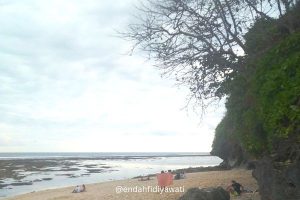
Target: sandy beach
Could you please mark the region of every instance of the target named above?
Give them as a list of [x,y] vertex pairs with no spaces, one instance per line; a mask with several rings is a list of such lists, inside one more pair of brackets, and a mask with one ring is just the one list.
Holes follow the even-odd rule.
[[[177,199],[184,193],[178,192],[161,193],[157,192],[127,192],[116,193],[116,187],[120,186],[128,188],[132,188],[137,187],[142,188],[143,186],[148,188],[148,186],[153,187],[157,187],[157,180],[153,176],[152,179],[148,181],[140,181],[137,179],[130,179],[118,181],[113,181],[86,185],[87,191],[82,193],[71,193],[74,187],[70,187],[40,191],[17,196],[6,199],[9,200],[74,200],[125,200],[137,200],[141,199],[146,200],[158,200],[160,199],[173,200]],[[250,170],[238,169],[234,170],[188,173],[186,179],[178,180],[174,180],[174,184],[170,187],[175,188],[183,187],[186,192],[189,188],[196,187],[204,188],[207,187],[215,187],[220,186],[224,188],[229,184],[232,179],[237,181],[244,185],[245,189],[255,191],[258,187],[256,181],[252,176]],[[231,199],[249,200],[259,200],[258,194],[245,194],[240,197],[235,197]]]

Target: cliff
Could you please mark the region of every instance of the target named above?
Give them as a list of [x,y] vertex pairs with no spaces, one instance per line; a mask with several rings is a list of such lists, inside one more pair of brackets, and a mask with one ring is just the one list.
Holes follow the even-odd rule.
[[299,16],[300,10],[298,5],[297,7],[278,20],[258,20],[245,36],[246,41],[246,45],[248,49],[243,66],[232,80],[226,83],[226,88],[229,92],[226,103],[227,113],[215,130],[215,136],[212,153],[222,158],[227,166],[234,167],[247,163],[251,163],[253,168],[253,176],[257,179],[262,200],[295,200],[300,199],[300,47]]

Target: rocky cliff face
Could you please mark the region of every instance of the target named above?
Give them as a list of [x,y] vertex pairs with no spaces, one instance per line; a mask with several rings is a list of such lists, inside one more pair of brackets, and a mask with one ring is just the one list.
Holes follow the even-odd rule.
[[275,146],[275,151],[268,155],[256,160],[249,160],[249,157],[237,142],[225,142],[220,150],[216,151],[216,149],[211,152],[214,155],[221,157],[225,161],[221,164],[229,168],[236,167],[243,165],[253,169],[253,175],[258,182],[260,195],[262,200],[300,200],[300,146],[298,133],[284,141],[279,141]]
[[246,153],[242,148],[239,143],[235,140],[224,140],[220,148],[213,148],[212,152],[211,150],[211,155],[214,155],[219,157],[224,160],[223,161],[221,164],[223,167],[227,168],[231,169],[229,168],[237,167],[244,164],[248,161],[248,157]]
[[296,136],[286,141],[281,141],[278,145],[277,151],[274,152],[270,155],[266,156],[259,160],[255,164],[255,168],[253,171],[253,176],[257,179],[262,200],[300,200],[300,146],[298,142]]
[[300,162],[298,161],[293,163],[277,162],[273,160],[273,159],[269,157],[265,157],[256,163],[256,168],[253,172],[253,176],[257,179],[259,186],[259,190],[262,200],[300,200]]

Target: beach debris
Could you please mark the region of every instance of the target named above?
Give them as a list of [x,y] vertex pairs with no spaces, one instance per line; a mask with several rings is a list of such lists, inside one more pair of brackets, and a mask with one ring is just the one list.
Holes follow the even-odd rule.
[[187,191],[184,195],[179,198],[179,200],[230,200],[230,196],[228,192],[221,187],[217,187],[219,188],[205,188],[201,189],[197,188],[192,188]]

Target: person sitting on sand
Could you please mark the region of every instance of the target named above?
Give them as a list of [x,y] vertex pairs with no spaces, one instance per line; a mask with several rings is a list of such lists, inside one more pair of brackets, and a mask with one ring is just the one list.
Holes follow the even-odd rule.
[[180,175],[180,179],[185,179],[186,177],[185,172],[181,172]]
[[77,185],[72,192],[73,193],[79,193],[80,191],[80,187],[81,186]]
[[180,173],[179,172],[177,173],[176,174],[174,177],[175,180],[179,180],[180,178]]
[[84,184],[82,185],[77,185],[72,192],[72,193],[76,193],[85,192],[86,190],[86,188]]
[[183,172],[177,172],[174,178],[175,180],[184,179],[186,178],[185,173]]
[[232,194],[236,195],[240,195],[244,189],[244,187],[239,183],[234,180],[232,180],[232,184],[227,187],[227,191],[231,193]]

